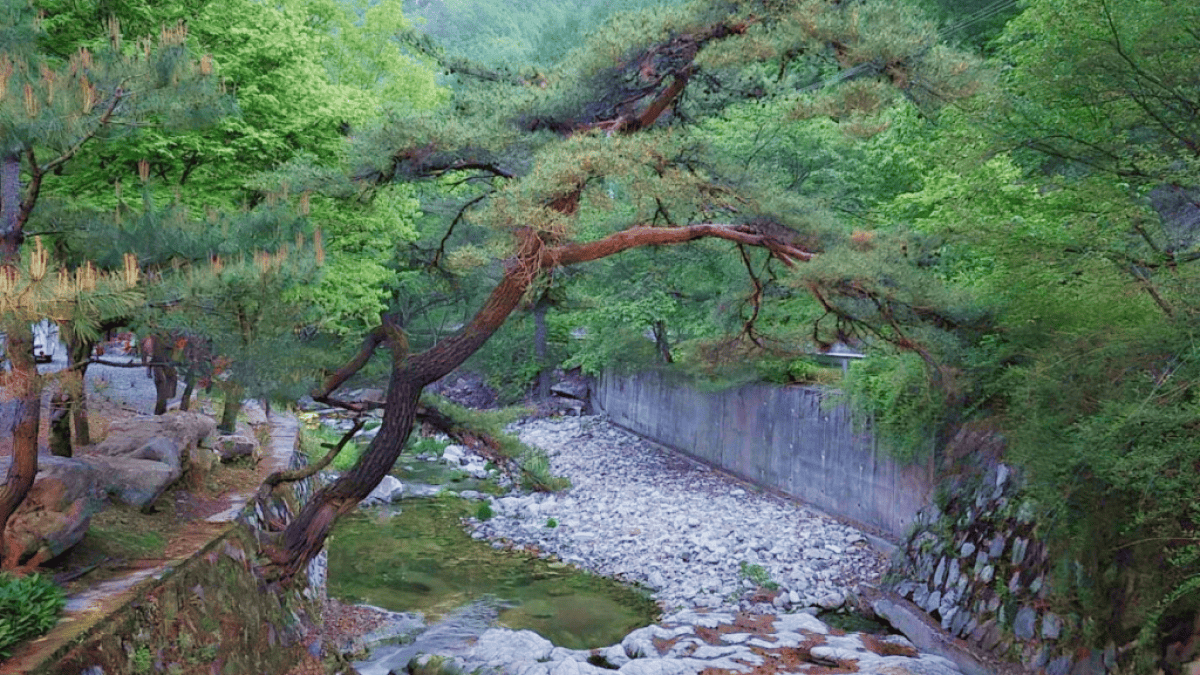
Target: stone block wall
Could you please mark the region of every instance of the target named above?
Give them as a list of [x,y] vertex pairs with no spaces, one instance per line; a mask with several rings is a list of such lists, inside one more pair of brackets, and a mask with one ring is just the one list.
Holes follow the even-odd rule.
[[921,512],[912,531],[896,553],[888,588],[921,608],[946,631],[1006,661],[1022,663],[1033,672],[1054,675],[1103,675],[1116,667],[1116,649],[1097,650],[1079,649],[1079,619],[1053,611],[1051,563],[1035,503],[1024,494],[1020,473],[997,458],[1002,452],[1002,440],[985,432],[962,430],[950,444],[950,455],[967,446],[973,454],[961,463],[967,467],[941,481],[938,498]]
[[307,645],[302,641],[319,619],[318,593],[310,586],[283,590],[264,585],[254,572],[256,544],[254,534],[243,524],[238,524],[174,571],[142,588],[135,598],[104,619],[74,647],[35,670],[30,675],[121,675],[127,673],[171,673],[175,675],[240,675],[250,673],[284,673],[296,662]]
[[664,374],[652,371],[631,375],[605,375],[594,391],[593,405],[615,423],[638,434],[755,483],[780,490],[829,513],[865,525],[897,540],[907,533],[918,511],[927,504],[934,484],[929,464],[906,465],[892,460],[852,418],[850,410],[832,400],[836,393],[824,388],[754,384],[718,392],[701,392]]
[[[102,617],[79,638],[30,671],[30,675],[122,675],[128,673],[170,673],[174,675],[232,675],[285,673],[304,654],[320,647],[306,641],[317,634],[325,590],[324,553],[309,565],[308,573],[285,587],[262,579],[256,572],[260,535],[269,521],[286,522],[313,493],[315,480],[282,485],[266,503],[250,500],[227,530],[188,559],[156,579],[143,582],[124,605]],[[288,434],[288,421],[273,425],[287,443],[272,449],[268,460],[272,469],[300,467],[305,458],[295,450],[295,419]]]

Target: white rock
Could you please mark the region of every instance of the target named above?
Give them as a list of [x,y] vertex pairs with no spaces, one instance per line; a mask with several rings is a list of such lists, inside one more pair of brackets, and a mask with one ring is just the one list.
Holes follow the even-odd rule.
[[530,630],[513,631],[508,629],[490,629],[482,634],[466,655],[470,659],[498,665],[525,660],[542,661],[548,658],[554,646],[550,641]]
[[442,460],[447,463],[453,465],[461,464],[467,452],[467,448],[460,445],[448,445],[443,452],[442,456]]
[[648,659],[635,659],[622,666],[617,672],[627,675],[692,675],[702,669],[682,659],[668,659],[650,658]]
[[857,662],[869,656],[869,653],[855,650],[835,647],[824,645],[813,647],[810,652],[811,658],[818,662],[833,665],[846,662]]
[[360,506],[368,506],[382,504],[389,504],[401,497],[405,489],[404,484],[396,478],[390,475],[386,475],[371,493],[365,499],[360,502]]
[[824,635],[829,633],[829,628],[822,622],[813,615],[805,613],[798,613],[794,614],[787,614],[778,616],[774,623],[774,627],[777,632],[798,632],[802,631]]
[[630,657],[627,655],[623,645],[617,644],[604,649],[601,654],[605,660],[611,665],[619,668],[630,661]]
[[573,659],[567,659],[555,662],[553,660],[549,668],[549,675],[597,675],[612,672],[592,665],[584,661]]

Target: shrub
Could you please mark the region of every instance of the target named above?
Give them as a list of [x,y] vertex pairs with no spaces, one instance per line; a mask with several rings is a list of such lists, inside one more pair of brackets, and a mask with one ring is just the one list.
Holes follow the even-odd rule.
[[877,438],[893,457],[903,462],[915,462],[928,458],[938,431],[944,428],[951,413],[946,404],[945,394],[937,389],[930,380],[927,369],[918,356],[910,353],[878,354],[853,366],[844,380],[843,389],[849,400],[863,420],[871,420],[871,429]]
[[769,572],[762,565],[741,561],[739,565],[739,572],[741,577],[749,580],[759,586],[768,590],[774,590],[779,588],[779,585],[771,579]]
[[427,394],[422,397],[423,403],[437,409],[461,429],[484,436],[495,442],[497,453],[516,462],[519,468],[522,487],[528,490],[553,492],[570,488],[570,482],[566,478],[555,476],[550,472],[549,460],[542,449],[523,444],[516,435],[504,431],[505,425],[530,412],[524,408],[510,408],[494,410],[472,410],[452,403],[442,398]]
[[489,520],[495,515],[488,501],[481,501],[476,509],[475,515],[476,519],[482,522]]
[[539,448],[530,448],[518,461],[521,471],[521,482],[523,489],[542,492],[555,492],[567,489],[572,485],[568,478],[553,475],[550,470],[549,461],[544,452]]
[[425,454],[441,456],[449,443],[432,437],[421,436],[414,433],[410,437],[404,452],[408,454],[417,455]]
[[54,626],[65,603],[64,592],[48,578],[36,574],[20,577],[7,573],[0,573],[0,659],[7,659],[11,653],[11,647],[22,641],[42,635]]
[[[335,446],[343,436],[343,432],[336,431],[318,422],[312,425],[306,425],[301,431],[301,449],[311,462],[319,461],[329,450],[331,446]],[[347,471],[355,465],[364,449],[362,444],[352,441],[339,452],[330,465],[329,469],[340,472]]]

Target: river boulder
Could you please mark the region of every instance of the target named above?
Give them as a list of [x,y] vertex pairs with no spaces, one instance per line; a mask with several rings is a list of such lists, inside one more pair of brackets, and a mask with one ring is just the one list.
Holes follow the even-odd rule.
[[80,459],[97,469],[101,478],[102,492],[119,502],[144,509],[151,508],[157,499],[180,478],[181,473],[165,462],[128,457],[86,456]]
[[[62,553],[82,540],[90,524],[91,517],[101,507],[100,474],[94,467],[80,460],[43,455],[39,457],[39,470],[30,492],[10,518],[5,535],[6,550],[1,552],[6,560],[15,558],[20,564],[36,557],[39,563]],[[11,457],[0,457],[0,475],[7,475]]]
[[86,450],[85,454],[150,460],[166,463],[181,474],[185,467],[190,451],[197,447],[215,432],[216,424],[213,419],[203,414],[187,412],[172,412],[164,415],[150,416],[140,416],[114,422],[105,439]]
[[217,437],[213,443],[213,449],[219,456],[222,462],[231,462],[243,458],[252,458],[258,455],[258,443],[252,436],[241,434],[237,435],[225,435]]
[[200,446],[216,429],[215,421],[205,415],[188,412],[173,412],[165,415],[134,417],[114,422],[104,440],[80,451],[79,458],[100,470],[103,490],[121,501],[138,507],[147,508],[191,467],[195,460],[205,460],[200,456],[210,451]]

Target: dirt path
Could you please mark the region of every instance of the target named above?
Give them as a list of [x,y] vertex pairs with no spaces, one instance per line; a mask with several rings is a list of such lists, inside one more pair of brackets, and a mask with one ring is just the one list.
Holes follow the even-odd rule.
[[[93,517],[89,531],[81,543],[49,563],[41,571],[54,576],[68,592],[68,604],[57,626],[46,636],[19,646],[9,660],[0,663],[0,673],[24,673],[72,642],[137,593],[136,588],[148,579],[160,577],[172,566],[184,560],[232,526],[233,518],[269,473],[278,468],[275,461],[243,461],[229,465],[220,465],[200,480],[183,480],[160,497],[151,513],[111,503]],[[101,439],[113,420],[153,413],[156,392],[144,369],[92,365],[88,374],[89,415],[94,438]],[[278,416],[256,435],[278,447],[295,448],[297,431],[296,420],[289,416]],[[11,423],[11,405],[0,405],[0,429]],[[66,366],[60,351],[59,360],[41,367],[48,373]],[[135,357],[123,354],[106,355],[109,360],[132,363]],[[194,410],[212,415],[212,405],[200,401]],[[11,441],[0,439],[0,455],[4,453]],[[41,441],[46,452],[46,432]]]

